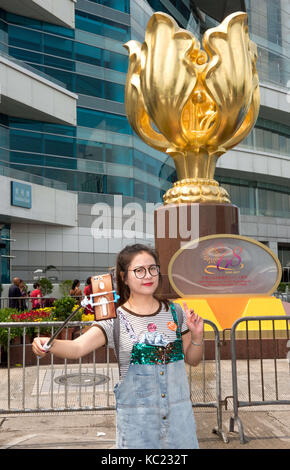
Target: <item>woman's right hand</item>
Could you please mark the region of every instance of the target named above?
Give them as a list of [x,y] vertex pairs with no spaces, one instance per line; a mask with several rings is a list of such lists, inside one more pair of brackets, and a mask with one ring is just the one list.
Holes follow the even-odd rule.
[[51,338],[47,337],[35,337],[32,344],[32,349],[35,355],[39,356],[41,358],[45,356],[46,355],[46,351],[43,349],[42,345],[46,344],[49,340]]

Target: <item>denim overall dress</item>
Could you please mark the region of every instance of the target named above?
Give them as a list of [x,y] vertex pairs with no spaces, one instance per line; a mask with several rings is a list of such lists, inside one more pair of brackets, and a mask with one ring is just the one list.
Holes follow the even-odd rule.
[[174,305],[170,304],[173,319],[177,326],[176,335],[176,340],[163,347],[139,343],[131,325],[123,313],[119,312],[120,319],[134,343],[128,371],[123,381],[115,386],[114,392],[116,400],[117,430],[117,448],[134,449],[199,449],[196,433],[196,427],[190,397],[189,385],[185,368],[181,334]]

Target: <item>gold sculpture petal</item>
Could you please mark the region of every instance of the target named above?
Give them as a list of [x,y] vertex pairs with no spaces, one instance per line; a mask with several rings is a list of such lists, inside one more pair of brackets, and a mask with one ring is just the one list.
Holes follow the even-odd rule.
[[223,150],[224,150],[221,154],[234,147],[247,137],[247,136],[251,131],[257,119],[259,113],[260,101],[260,91],[258,85],[253,93],[253,96],[249,111],[241,126],[237,132],[227,141],[223,145]]
[[149,145],[168,154],[174,159],[178,180],[164,195],[164,203],[201,202],[230,203],[229,195],[214,179],[214,175],[217,159],[229,149],[236,145],[249,134],[258,116],[260,101],[258,75],[256,70],[257,48],[248,35],[247,14],[238,12],[228,16],[218,27],[210,29],[204,34],[203,43],[204,51],[200,50],[199,41],[189,32],[179,28],[176,22],[169,15],[157,12],[149,19],[143,44],[130,40],[125,46],[129,51],[129,65],[126,85],[125,102],[128,119],[135,132]]
[[197,79],[194,66],[189,56],[194,46],[195,38],[190,32],[179,28],[176,22],[168,15],[164,13],[155,13],[150,19],[147,26],[144,42],[141,49],[141,65],[140,80],[146,108],[152,119],[162,134],[176,147],[184,147],[187,143],[181,124],[181,114],[184,106],[191,94]]
[[251,59],[252,69],[252,98],[249,110],[241,126],[235,134],[227,141],[223,145],[225,151],[235,146],[248,136],[251,131],[257,119],[259,113],[260,103],[260,94],[258,74],[256,68],[257,52],[257,48],[256,44],[249,40],[249,51]]
[[125,89],[125,103],[127,116],[131,126],[138,136],[152,147],[158,150],[166,152],[166,151],[170,144],[164,136],[153,129],[150,118],[145,109],[143,98],[140,88],[140,68],[141,44],[136,41],[129,41],[124,46],[129,52],[129,64]]
[[203,74],[203,81],[206,88],[216,104],[218,112],[218,124],[215,135],[208,143],[208,145],[213,145],[218,142],[220,147],[234,134],[239,130],[247,115],[252,101],[253,87],[256,81],[253,75],[252,60],[252,51],[250,45],[250,39],[248,34],[247,13],[233,13],[226,18],[218,27],[207,30],[204,35],[203,40],[203,46],[210,58],[208,65]]

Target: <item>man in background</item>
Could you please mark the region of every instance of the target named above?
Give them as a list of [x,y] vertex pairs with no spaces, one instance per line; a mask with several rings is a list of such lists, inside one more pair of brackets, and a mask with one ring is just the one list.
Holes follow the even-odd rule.
[[22,296],[19,285],[20,285],[20,280],[18,277],[14,277],[12,285],[9,288],[9,294],[8,292],[9,302],[9,308],[12,308],[20,310],[21,308],[21,302]]

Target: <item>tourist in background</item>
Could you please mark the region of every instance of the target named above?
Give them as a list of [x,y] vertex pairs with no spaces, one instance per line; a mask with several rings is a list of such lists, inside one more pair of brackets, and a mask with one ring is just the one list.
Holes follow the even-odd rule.
[[30,297],[32,301],[32,309],[37,309],[41,307],[42,301],[41,303],[42,293],[40,289],[40,284],[36,282],[33,285],[34,290],[31,292]]
[[72,287],[69,292],[70,296],[74,298],[75,298],[77,304],[81,304],[80,303],[82,299],[82,292],[80,288],[80,281],[77,279],[76,278],[73,282]]
[[13,278],[12,284],[9,288],[8,296],[9,298],[9,308],[11,308],[19,310],[21,309],[21,304],[22,296],[20,288],[19,289],[20,280],[18,277],[14,277],[16,278]]
[[[90,298],[90,296],[93,292],[92,293],[91,277],[88,277],[86,281],[86,285],[84,289],[84,295],[88,298]],[[85,315],[94,314],[94,312],[93,308],[89,305],[87,305],[84,309],[84,313]]]
[[23,280],[21,279],[19,284],[19,288],[21,293],[22,298],[20,300],[20,309],[21,311],[25,311],[27,308],[27,304],[26,300],[28,297],[27,287]]

